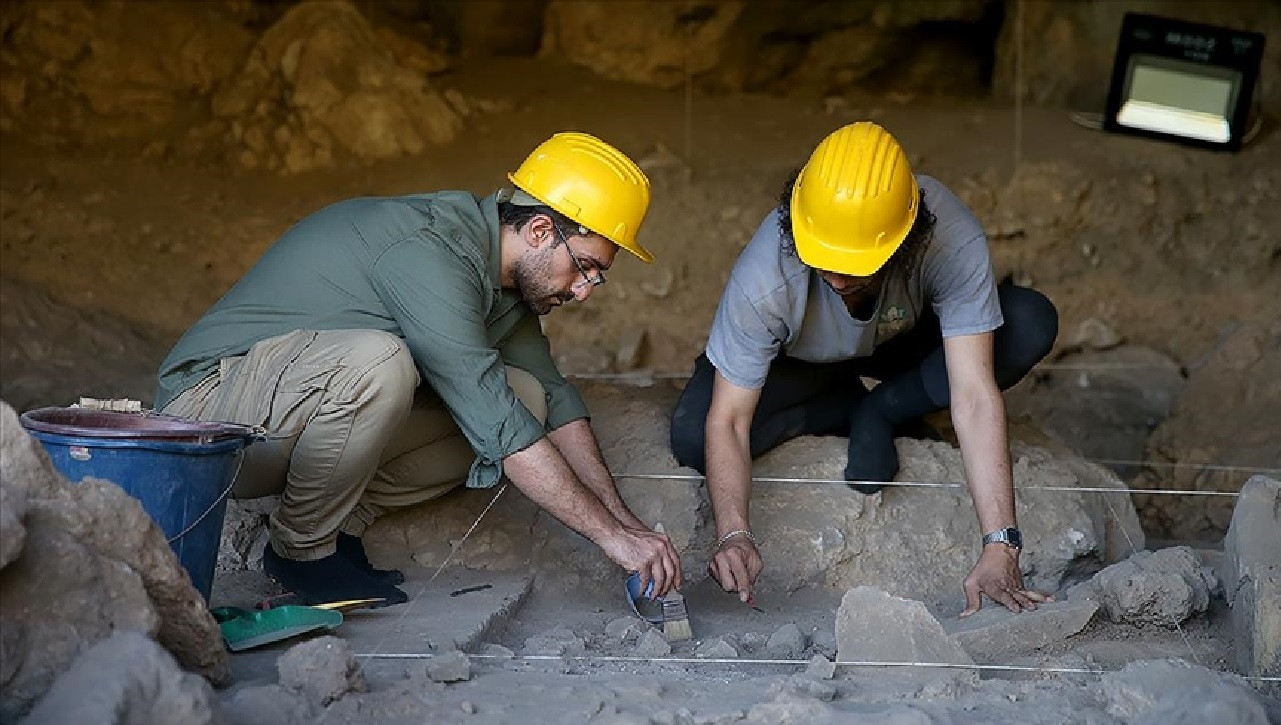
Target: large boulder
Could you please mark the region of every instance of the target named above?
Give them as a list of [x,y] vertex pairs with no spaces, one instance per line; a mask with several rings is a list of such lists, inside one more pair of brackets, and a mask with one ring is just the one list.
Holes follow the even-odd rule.
[[220,3],[88,3],[73,0],[54,3],[10,3],[4,35],[4,68],[9,91],[4,94],[3,117],[10,129],[21,129],[39,137],[65,137],[83,141],[154,131],[187,113],[192,98],[210,93],[235,74],[252,42],[252,37]]
[[[1281,677],[1281,480],[1255,475],[1242,489],[1225,542],[1226,566],[1224,588],[1231,611],[1237,665],[1249,675],[1263,677]],[[1272,683],[1271,691],[1281,695],[1281,683]]]
[[1153,625],[1174,628],[1190,616],[1206,611],[1215,582],[1213,576],[1205,569],[1196,553],[1188,546],[1161,549],[1155,552],[1140,551],[1121,562],[1111,565],[1094,576],[1092,584],[1104,612],[1113,621],[1141,625]]
[[[768,566],[762,585],[790,589],[813,585],[847,588],[866,583],[894,595],[934,603],[959,600],[962,580],[978,558],[981,538],[967,489],[897,487],[866,497],[839,483],[816,485],[759,483],[753,489],[753,526]],[[494,491],[466,491],[383,518],[366,532],[366,545],[376,563],[404,563],[409,556],[422,565],[437,566],[452,554],[451,562],[472,566],[508,568],[536,565],[541,586],[600,586],[620,575],[596,547],[536,509],[517,490],[510,490],[497,502],[456,552],[452,550],[493,498]],[[1134,509],[1119,480],[1109,471],[1070,454],[1056,454],[1035,446],[1014,446],[1014,475],[1018,491],[1018,517],[1025,536],[1024,572],[1031,585],[1049,591],[1087,576],[1145,546]],[[649,523],[662,522],[681,553],[688,580],[702,579],[714,542],[714,527],[704,489],[689,470],[677,466],[668,449],[668,393],[595,385],[583,387],[607,464],[618,477],[619,491],[640,518]],[[756,461],[755,475],[839,480],[845,461],[845,438],[803,437]],[[958,482],[965,480],[959,451],[946,443],[900,439],[901,481]],[[676,481],[628,477],[626,473],[671,475]],[[1117,489],[1117,493],[1077,492],[1077,488]]]
[[118,632],[92,646],[57,680],[24,721],[25,725],[130,725],[134,723],[181,723],[185,725],[219,725],[224,722],[216,696],[208,682],[196,675],[183,672],[171,655],[149,638],[136,632]]
[[[218,627],[161,532],[137,501],[111,482],[89,479],[71,485],[53,467],[40,444],[24,432],[12,408],[0,402],[0,485],[6,502],[26,500],[26,511],[15,517],[25,531],[18,554],[0,570],[0,609],[4,614],[4,626],[0,630],[0,719],[8,720],[25,711],[82,652],[114,632],[136,632],[156,638],[186,668],[220,684],[229,676],[228,660]],[[13,542],[11,522],[2,536]]]
[[[429,144],[451,141],[462,124],[457,114],[423,74],[399,64],[388,43],[350,2],[337,1],[300,3],[287,13],[256,42],[240,75],[212,98],[213,113],[229,122],[237,150],[234,157],[242,166],[292,173],[331,166],[342,157],[367,162],[421,152]],[[407,38],[397,42],[402,49]]]

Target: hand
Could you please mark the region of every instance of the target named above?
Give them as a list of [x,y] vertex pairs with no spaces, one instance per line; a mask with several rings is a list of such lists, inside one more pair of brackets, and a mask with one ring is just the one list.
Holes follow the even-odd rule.
[[638,573],[641,592],[646,592],[651,582],[653,583],[652,598],[661,598],[673,589],[679,589],[682,582],[682,572],[679,556],[667,535],[649,530],[623,527],[618,533],[602,542],[601,547],[608,557],[627,571]]
[[708,567],[709,573],[713,576],[726,592],[737,592],[741,601],[749,604],[752,599],[752,587],[764,566],[762,558],[753,541],[745,536],[736,536],[726,541],[715,553]]
[[1018,613],[1024,610],[1035,610],[1039,604],[1053,601],[1052,597],[1024,587],[1018,562],[1019,554],[1018,550],[996,542],[985,547],[980,558],[965,580],[964,587],[967,608],[959,615],[966,618],[981,609],[981,596],[986,595],[989,599],[1004,605],[1013,612]]

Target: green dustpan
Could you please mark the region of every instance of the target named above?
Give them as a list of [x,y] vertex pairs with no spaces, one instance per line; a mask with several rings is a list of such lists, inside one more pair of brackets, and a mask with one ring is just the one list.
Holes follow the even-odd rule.
[[222,635],[229,649],[233,651],[240,651],[293,637],[308,632],[320,629],[333,629],[342,623],[344,618],[341,612],[309,606],[290,605],[261,611],[232,607],[218,607],[211,612],[219,623]]

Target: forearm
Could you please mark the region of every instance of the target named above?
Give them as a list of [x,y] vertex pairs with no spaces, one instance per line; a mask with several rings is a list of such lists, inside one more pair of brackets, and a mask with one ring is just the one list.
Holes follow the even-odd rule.
[[749,445],[749,422],[738,425],[728,422],[723,423],[708,421],[706,431],[705,453],[706,467],[706,481],[715,519],[718,538],[734,530],[750,530],[749,508],[751,485],[751,461]]
[[1017,525],[1004,403],[999,391],[994,385],[953,396],[952,417],[960,445],[967,481],[975,507],[981,532],[985,533]]
[[610,513],[623,525],[635,528],[647,528],[626,505],[619,494],[615,480],[608,470],[589,422],[584,418],[566,424],[550,432],[548,437],[578,478],[601,502]]
[[620,531],[622,524],[593,491],[582,484],[556,445],[546,438],[504,459],[504,471],[508,479],[537,505],[571,528],[599,545],[606,539]]

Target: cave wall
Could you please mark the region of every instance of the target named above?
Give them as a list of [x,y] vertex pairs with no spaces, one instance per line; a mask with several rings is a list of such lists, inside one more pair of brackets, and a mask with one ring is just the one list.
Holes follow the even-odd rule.
[[[863,91],[1008,99],[1017,95],[1031,103],[1097,111],[1102,104],[1122,14],[1135,10],[1261,31],[1270,36],[1258,97],[1271,108],[1280,105],[1276,68],[1281,68],[1281,4],[1273,0],[1210,3],[1184,0],[796,0],[685,0],[661,2],[562,0],[325,0],[301,4],[280,0],[155,1],[15,0],[0,6],[0,131],[51,144],[182,133],[150,148],[155,155],[221,158],[234,165],[289,172],[415,153],[429,144],[450,141],[465,122],[467,99],[450,98],[436,87],[439,74],[486,56],[542,56],[583,66],[605,77],[671,89],[691,82],[705,92],[757,92],[819,96]],[[352,115],[359,108],[376,109],[359,120]]]

